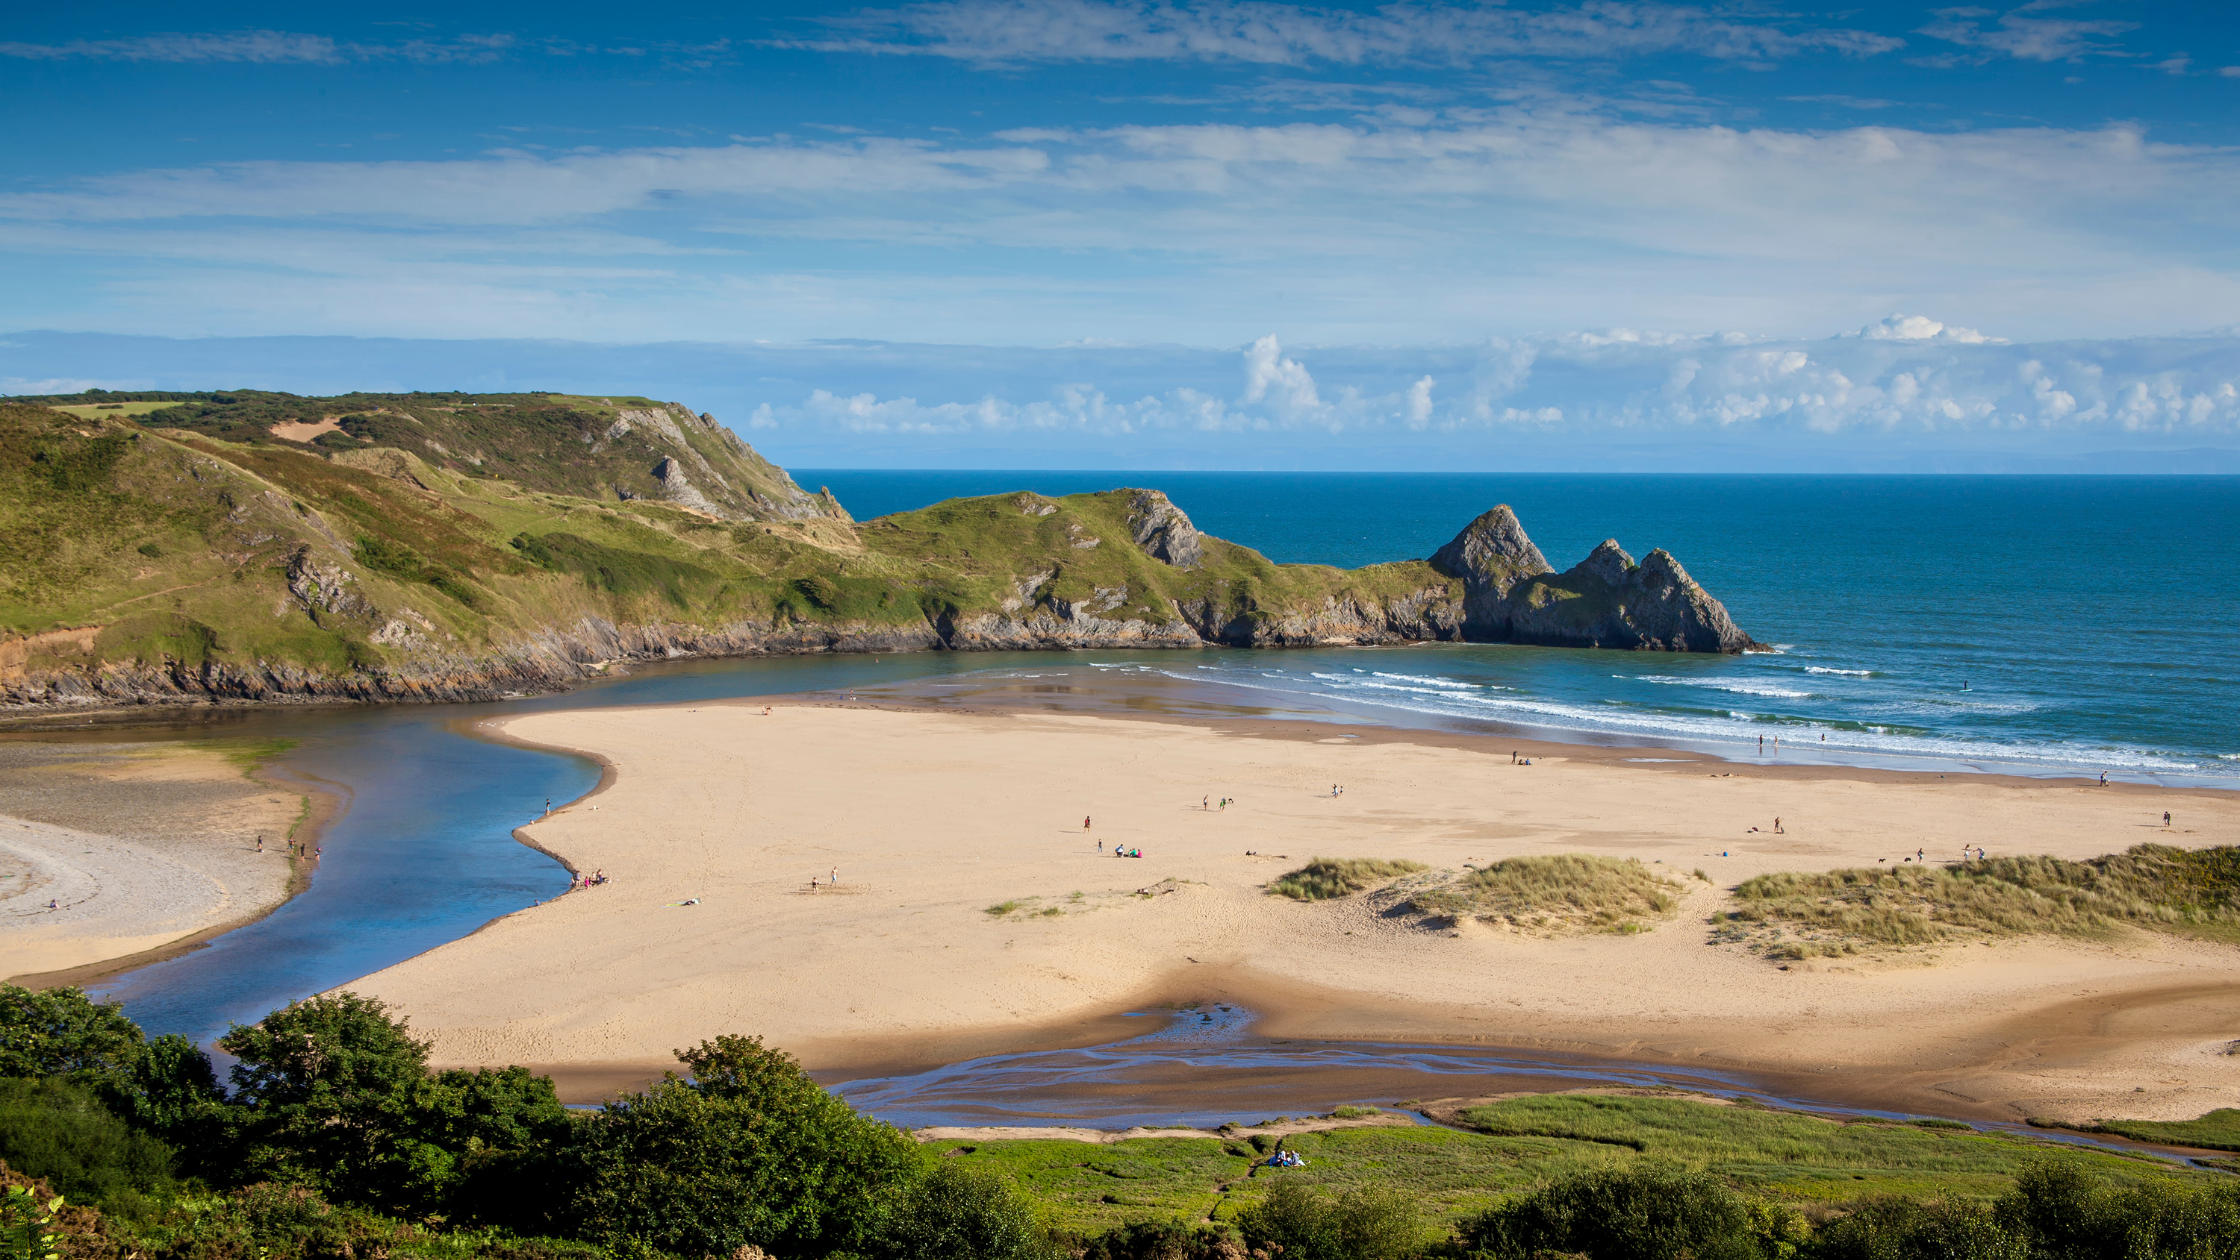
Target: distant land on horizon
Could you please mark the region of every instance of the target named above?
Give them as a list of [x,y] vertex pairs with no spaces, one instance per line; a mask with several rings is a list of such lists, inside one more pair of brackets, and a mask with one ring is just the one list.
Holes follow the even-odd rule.
[[1418,347],[1280,346],[1272,336],[1238,349],[1164,345],[986,346],[877,342],[623,344],[521,339],[442,340],[327,336],[179,338],[43,331],[0,334],[0,393],[21,397],[102,388],[122,392],[257,389],[323,396],[354,390],[657,394],[688,399],[787,467],[1027,470],[2182,474],[2240,474],[2240,336],[2226,328],[2188,335],[2021,345],[1908,316],[1832,338],[1778,340],[1730,334],[1575,334]]

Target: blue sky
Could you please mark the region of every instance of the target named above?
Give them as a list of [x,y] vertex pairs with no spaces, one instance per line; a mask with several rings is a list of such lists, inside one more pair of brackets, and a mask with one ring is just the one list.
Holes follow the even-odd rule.
[[1968,450],[2026,458],[2240,445],[2240,27],[2230,6],[2123,2],[1808,9],[1764,4],[1274,5],[939,0],[898,6],[113,5],[14,11],[0,38],[7,79],[0,250],[9,299],[0,387],[538,387],[670,394],[717,411],[777,459],[806,464],[1498,467],[1527,458],[1593,466],[1597,451],[1692,449],[1695,463],[1850,461]]

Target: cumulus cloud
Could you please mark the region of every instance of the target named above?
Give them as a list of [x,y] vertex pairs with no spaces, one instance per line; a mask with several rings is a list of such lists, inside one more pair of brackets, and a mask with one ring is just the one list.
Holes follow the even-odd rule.
[[1958,326],[1949,326],[1925,316],[1894,314],[1881,321],[1863,327],[1857,335],[1868,340],[1916,341],[1941,340],[1965,344],[1981,344],[1991,340],[1976,330]]
[[1467,62],[1504,57],[1597,59],[1681,52],[1728,60],[1762,61],[1819,51],[1864,57],[1902,47],[1902,40],[1866,31],[1750,22],[1688,6],[1627,3],[1610,0],[1530,11],[1501,5],[1433,6],[1394,3],[1369,12],[1239,0],[1205,0],[1182,4],[1133,0],[939,0],[829,19],[834,36],[789,45],[831,51],[934,56],[986,63],[1155,60],[1228,61],[1278,65]]
[[[1287,355],[1272,335],[1231,353],[1244,379],[1232,397],[1203,387],[1220,353],[1163,351],[1164,374],[1193,382],[1130,397],[1095,383],[1068,382],[1039,397],[985,393],[971,400],[922,402],[917,392],[885,396],[824,390],[757,406],[754,426],[937,436],[977,433],[1030,433],[1121,436],[1167,430],[1420,434],[1432,444],[1482,441],[1505,433],[1573,438],[1652,437],[1996,438],[2019,435],[2230,443],[2240,439],[2240,337],[2164,338],[2029,346],[1951,334],[1950,326],[1918,317],[1893,317],[1863,333],[1807,342],[1757,340],[1734,334],[1650,334],[1626,330],[1559,334],[1466,347],[1407,349],[1338,348]],[[1431,366],[1474,381],[1474,388],[1446,399],[1436,396]],[[1338,365],[1338,381],[1318,384],[1308,362],[1323,355]],[[1132,368],[1114,360],[1115,374],[1142,373],[1139,351]],[[1013,358],[1015,373],[1032,358]]]

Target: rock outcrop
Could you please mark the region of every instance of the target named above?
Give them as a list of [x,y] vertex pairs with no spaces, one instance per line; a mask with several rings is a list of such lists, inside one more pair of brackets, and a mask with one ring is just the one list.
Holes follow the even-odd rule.
[[1637,565],[1614,539],[1606,540],[1571,570],[1556,575],[1506,504],[1482,515],[1430,559],[1433,567],[1464,582],[1462,637],[1474,641],[1732,654],[1754,647],[1753,640],[1733,623],[1722,604],[1697,584],[1668,552],[1658,548]]
[[1186,514],[1161,492],[1154,490],[1136,490],[1129,505],[1128,522],[1134,542],[1148,555],[1176,568],[1195,568],[1203,562],[1203,550],[1198,532]]

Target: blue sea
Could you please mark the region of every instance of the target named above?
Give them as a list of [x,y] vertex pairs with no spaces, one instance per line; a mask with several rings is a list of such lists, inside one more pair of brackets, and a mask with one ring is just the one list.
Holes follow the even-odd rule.
[[1164,489],[1205,532],[1258,549],[1275,561],[1353,566],[1429,555],[1483,510],[1507,502],[1559,570],[1613,537],[1637,558],[1656,546],[1670,551],[1767,650],[1737,658],[1493,646],[1128,655],[1125,667],[1261,694],[1414,720],[1496,721],[1599,742],[1665,742],[1738,753],[1778,736],[1789,758],[2117,777],[2240,787],[2240,570],[2224,554],[2240,531],[2240,477],[1286,474],[800,470],[803,485],[827,485],[860,520],[955,497],[1027,489],[1054,495],[1138,485]]

